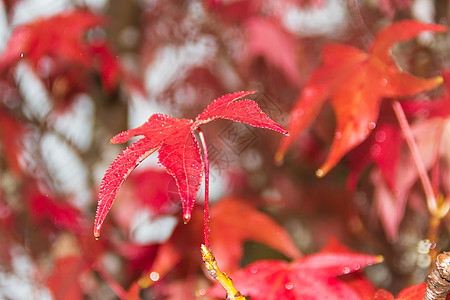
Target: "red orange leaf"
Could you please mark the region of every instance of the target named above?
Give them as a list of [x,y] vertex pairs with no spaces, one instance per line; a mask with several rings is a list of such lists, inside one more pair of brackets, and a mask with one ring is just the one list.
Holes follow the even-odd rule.
[[301,94],[297,103],[291,113],[291,120],[288,126],[291,136],[285,137],[280,146],[276,156],[276,160],[281,160],[286,150],[297,136],[309,126],[318,113],[322,104],[328,97],[332,97],[332,104],[336,115],[337,125],[335,136],[328,158],[320,168],[317,174],[323,176],[349,151],[366,139],[371,130],[375,127],[377,120],[381,101],[383,97],[397,97],[413,95],[417,93],[435,88],[442,82],[442,78],[421,79],[401,70],[390,55],[390,50],[393,44],[412,38],[425,31],[443,32],[447,29],[443,26],[407,20],[393,24],[380,32],[377,36],[368,54],[358,49],[348,46],[332,44],[324,48],[322,66],[314,72],[310,80]]

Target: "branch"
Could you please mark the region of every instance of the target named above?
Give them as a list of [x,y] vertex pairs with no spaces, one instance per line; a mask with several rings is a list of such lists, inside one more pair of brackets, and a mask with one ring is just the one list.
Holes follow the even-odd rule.
[[428,276],[427,281],[427,287],[425,295],[423,299],[426,300],[443,300],[450,291],[450,252],[445,252],[437,256],[434,268]]
[[202,258],[205,266],[209,272],[210,276],[219,282],[225,290],[227,294],[227,299],[232,300],[245,300],[246,298],[241,295],[239,291],[235,288],[230,277],[226,273],[222,272],[219,268],[216,260],[210,249],[203,244],[202,243],[201,248]]

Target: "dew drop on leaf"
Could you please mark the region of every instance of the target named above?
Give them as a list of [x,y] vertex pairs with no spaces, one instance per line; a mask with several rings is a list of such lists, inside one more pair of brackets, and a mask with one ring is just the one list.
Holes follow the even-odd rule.
[[294,284],[290,282],[289,282],[285,284],[285,288],[288,290],[291,290],[294,286]]
[[382,78],[380,81],[380,83],[382,86],[386,86],[388,82],[386,78]]
[[255,274],[256,272],[257,274],[258,268],[256,266],[252,266],[250,269],[251,273]]
[[369,128],[369,129],[373,130],[376,126],[376,123],[374,122],[370,122],[368,126]]
[[160,279],[160,276],[158,272],[151,272],[150,274],[150,278],[151,280],[156,282],[157,281]]
[[380,143],[384,142],[386,140],[387,136],[385,131],[378,131],[375,136],[375,140]]
[[296,116],[294,117],[300,117],[304,114],[304,110],[302,109],[298,109],[295,113]]
[[350,272],[350,268],[346,267],[344,267],[342,271],[344,274],[349,274]]
[[335,133],[335,139],[341,139],[342,137],[342,133],[338,131],[336,132]]

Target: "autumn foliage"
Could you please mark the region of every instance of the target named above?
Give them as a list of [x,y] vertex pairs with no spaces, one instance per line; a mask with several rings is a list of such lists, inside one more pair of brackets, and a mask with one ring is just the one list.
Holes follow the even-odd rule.
[[[450,284],[431,271],[440,252],[449,250],[450,170],[450,93],[448,1],[238,0],[168,1],[74,1],[63,4],[20,0],[0,2],[0,138],[0,296],[6,299],[245,299],[423,299],[427,291],[449,293]],[[442,266],[450,275],[450,264]]]

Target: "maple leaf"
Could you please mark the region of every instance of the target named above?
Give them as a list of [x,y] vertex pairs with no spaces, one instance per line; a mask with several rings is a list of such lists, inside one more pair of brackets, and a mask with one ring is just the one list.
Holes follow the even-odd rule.
[[137,167],[144,159],[157,150],[159,162],[176,181],[183,206],[183,217],[185,222],[189,221],[194,203],[201,181],[203,170],[203,164],[199,145],[195,137],[194,133],[200,126],[216,119],[225,119],[248,124],[255,127],[270,129],[284,134],[288,134],[282,127],[273,121],[261,111],[256,102],[246,99],[239,100],[244,96],[256,93],[251,91],[244,91],[225,95],[215,100],[198,115],[195,120],[174,118],[163,114],[154,114],[141,126],[118,134],[111,139],[111,143],[124,143],[134,136],[141,135],[145,136],[122,151],[108,169],[101,183],[94,227],[94,236],[99,237],[100,229],[121,185],[133,169]]
[[[284,261],[276,260],[263,260],[253,263],[233,274],[232,277],[236,287],[244,296],[251,296],[252,300],[266,299],[264,300],[277,299],[360,299],[359,295],[353,288],[336,278],[338,276],[348,274],[369,265],[378,263],[382,260],[380,256],[375,256],[363,254],[335,253],[328,253],[326,252],[309,255],[289,263]],[[210,290],[211,294],[218,296],[223,292],[216,286]]]
[[331,97],[332,104],[337,120],[337,126],[333,142],[327,159],[317,172],[318,177],[324,176],[346,153],[365,140],[376,124],[379,111],[380,103],[383,97],[399,97],[412,95],[437,87],[442,81],[441,76],[428,79],[421,79],[401,70],[389,52],[395,43],[410,39],[425,31],[444,32],[446,28],[440,25],[423,23],[411,20],[406,20],[391,25],[379,32],[368,53],[351,46],[331,43],[325,46],[322,52],[322,65],[312,75],[306,86],[299,96],[298,101],[291,112],[291,118],[288,127],[290,136],[283,139],[277,152],[275,159],[280,162],[289,146],[311,123],[316,117],[325,101]]

